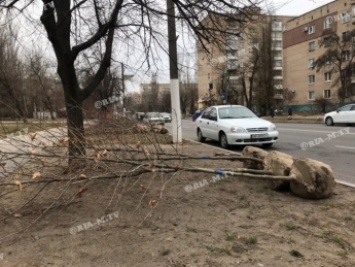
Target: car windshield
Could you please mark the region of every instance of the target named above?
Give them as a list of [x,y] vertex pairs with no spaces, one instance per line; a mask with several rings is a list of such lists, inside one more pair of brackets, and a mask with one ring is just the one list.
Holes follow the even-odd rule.
[[160,117],[159,113],[148,113],[147,116],[149,118],[160,118]]
[[234,119],[249,118],[253,118],[257,117],[252,111],[245,107],[223,107],[218,109],[219,117],[221,119]]

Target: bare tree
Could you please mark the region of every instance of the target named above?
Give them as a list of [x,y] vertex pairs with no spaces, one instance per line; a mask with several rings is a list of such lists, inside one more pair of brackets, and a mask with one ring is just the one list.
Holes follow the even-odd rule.
[[[159,45],[163,34],[159,32],[156,23],[166,20],[167,14],[165,8],[154,1],[149,2],[138,0],[106,0],[100,1],[94,0],[90,1],[50,0],[42,0],[44,8],[40,19],[44,27],[55,54],[57,62],[57,71],[60,77],[65,95],[69,143],[69,156],[85,155],[85,145],[82,102],[92,94],[104,78],[111,64],[114,38],[117,32],[117,41],[133,39],[138,40],[144,48],[148,60],[150,56],[153,40]],[[220,41],[218,33],[225,32],[221,18],[231,18],[242,21],[246,17],[251,17],[258,1],[240,1],[218,0],[205,1],[173,0],[177,11],[176,17],[184,25],[188,27],[205,49],[205,44],[212,41],[216,42]],[[82,67],[78,64],[84,52],[93,50],[99,46],[104,46],[102,60],[95,68],[96,72],[90,83],[83,87],[78,79],[78,68]],[[1,12],[3,9],[23,12],[32,3],[38,3],[34,0],[27,1],[11,0],[0,0]],[[210,23],[204,24],[200,22],[207,19]],[[32,14],[26,14],[28,18]]]
[[258,61],[259,66],[257,70],[257,86],[258,90],[255,92],[255,96],[258,110],[262,115],[266,115],[267,111],[274,107],[274,81],[273,77],[275,76],[274,69],[273,43],[272,40],[272,22],[270,17],[266,24],[264,24],[262,28],[260,48],[258,52],[260,57]]
[[19,57],[18,49],[15,42],[16,37],[16,32],[12,31],[10,24],[9,27],[0,27],[0,86],[1,96],[2,101],[1,105],[5,105],[8,109],[12,109],[15,113],[17,117],[21,117],[25,123],[27,123],[28,113],[27,115],[23,100],[24,99],[23,84],[23,80],[24,74],[23,65]]
[[355,67],[354,56],[355,55],[353,51],[355,43],[354,42],[355,34],[354,30],[343,33],[341,37],[335,32],[330,29],[326,29],[323,33],[321,40],[319,43],[319,47],[327,49],[321,56],[317,58],[313,67],[318,72],[322,71],[331,75],[337,74],[337,77],[333,81],[331,85],[337,87],[337,94],[340,101],[342,103],[350,96],[355,96],[355,87],[352,87],[351,78],[354,77],[352,73]]

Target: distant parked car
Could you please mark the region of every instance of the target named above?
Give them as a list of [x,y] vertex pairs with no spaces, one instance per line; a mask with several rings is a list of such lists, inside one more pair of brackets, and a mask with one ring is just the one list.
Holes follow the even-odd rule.
[[167,113],[160,113],[161,117],[163,117],[165,122],[171,123],[172,119],[171,114]]
[[164,118],[157,112],[148,112],[143,119],[143,122],[149,123],[151,125],[164,125],[165,123]]
[[220,142],[220,144],[223,148],[227,148],[230,145],[262,145],[266,147],[272,146],[278,139],[279,134],[274,124],[266,120],[259,118],[250,110],[244,106],[236,105],[223,105],[219,106],[212,106],[204,110],[201,117],[196,120],[196,130],[199,142],[204,142],[206,138],[212,139]]
[[324,117],[324,122],[327,126],[331,126],[338,123],[355,124],[355,104],[348,104],[336,110],[325,114]]

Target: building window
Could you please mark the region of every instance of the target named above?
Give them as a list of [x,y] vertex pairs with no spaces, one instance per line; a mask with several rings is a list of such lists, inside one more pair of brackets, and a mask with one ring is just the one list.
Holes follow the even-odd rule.
[[310,42],[308,43],[309,45],[309,52],[311,52],[315,50],[315,41]]
[[347,12],[343,12],[342,15],[342,23],[346,23],[350,22],[350,14]]
[[347,32],[343,32],[342,35],[342,41],[345,42],[349,41],[350,39],[350,31],[345,31]]
[[210,80],[210,73],[208,73],[208,80]]
[[283,73],[282,75],[282,70],[273,70],[273,76],[282,77]]
[[313,68],[315,65],[315,59],[313,58],[314,59],[309,59],[308,62],[308,68]]
[[350,51],[346,50],[347,51],[342,51],[341,56],[343,61],[344,60],[350,60]]
[[332,18],[331,17],[327,17],[324,21],[324,29],[328,29],[331,28],[332,22]]
[[274,62],[274,66],[277,67],[282,67],[282,60],[275,60]]
[[308,78],[308,83],[310,84],[314,84],[315,82],[315,75],[309,75]]
[[325,90],[324,90],[323,94],[324,98],[328,99],[331,98],[331,90],[329,89]]
[[326,82],[330,82],[331,80],[331,72],[327,72],[325,73],[324,74],[324,81]]
[[309,91],[308,94],[308,100],[315,100],[315,92],[313,91]]
[[282,55],[281,51],[273,51],[274,57],[278,57],[278,58],[282,57]]
[[281,48],[282,46],[282,42],[280,41],[273,41],[272,46],[272,48]]
[[272,38],[279,39],[283,38],[282,37],[282,32],[272,32]]
[[277,79],[274,80],[274,85],[277,86],[282,86],[282,84],[283,80]]
[[308,34],[312,34],[315,33],[315,26],[309,26],[308,29]]

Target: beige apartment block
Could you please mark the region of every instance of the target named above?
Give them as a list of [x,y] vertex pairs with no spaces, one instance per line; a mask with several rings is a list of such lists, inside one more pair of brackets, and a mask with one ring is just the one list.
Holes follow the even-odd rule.
[[[231,90],[239,92],[240,99],[234,99],[234,103],[244,104],[243,92],[241,82],[241,73],[251,74],[246,72],[251,67],[251,53],[253,48],[259,49],[262,42],[262,37],[261,30],[262,26],[271,22],[272,32],[272,48],[274,52],[275,66],[274,64],[275,77],[274,75],[275,93],[274,98],[282,100],[283,96],[283,54],[282,50],[283,44],[283,32],[286,28],[286,22],[294,17],[286,16],[271,16],[260,14],[255,16],[253,22],[246,22],[243,24],[225,22],[226,32],[236,33],[240,33],[239,36],[226,34],[225,39],[224,46],[218,46],[213,43],[205,44],[209,52],[204,51],[200,45],[198,45],[198,88],[200,103],[202,98],[207,98],[212,94],[220,104],[223,99]],[[249,88],[248,79],[245,78],[247,90]]]
[[[283,64],[284,68],[283,79],[283,87],[295,92],[295,96],[293,101],[294,111],[311,111],[314,107],[315,99],[321,97],[325,98],[335,104],[339,102],[337,91],[338,85],[333,82],[340,76],[339,72],[331,72],[332,67],[331,64],[327,67],[319,72],[312,68],[315,61],[325,52],[327,48],[319,47],[320,43],[326,32],[335,31],[340,38],[355,29],[355,11],[354,7],[355,1],[343,0],[337,0],[294,18],[287,22],[287,29],[283,34]],[[345,101],[351,101],[350,96]]]

